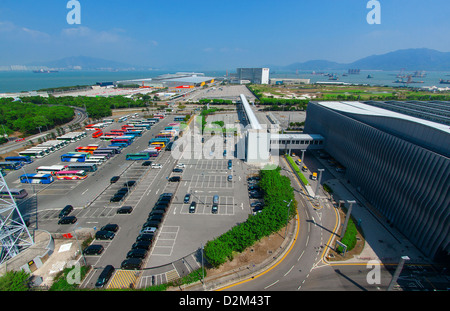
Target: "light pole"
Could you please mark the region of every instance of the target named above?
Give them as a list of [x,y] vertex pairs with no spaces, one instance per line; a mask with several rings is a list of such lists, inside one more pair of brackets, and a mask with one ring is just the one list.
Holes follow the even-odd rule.
[[288,211],[286,223],[285,236],[284,238],[286,238],[288,226],[289,217],[290,213],[290,205],[292,202],[292,198],[289,203],[284,200],[282,200],[286,203],[288,203]]
[[402,256],[398,265],[396,269],[389,285],[387,289],[387,291],[391,291],[401,272],[403,268],[403,266],[406,260],[407,261],[411,259],[407,256]]
[[316,186],[315,193],[315,198],[318,198],[318,194],[319,188],[321,182],[322,176],[322,172],[325,170],[323,169],[318,169],[319,175]]

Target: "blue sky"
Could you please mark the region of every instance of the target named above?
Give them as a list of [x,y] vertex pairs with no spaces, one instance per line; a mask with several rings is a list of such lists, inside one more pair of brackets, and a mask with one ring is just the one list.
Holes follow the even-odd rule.
[[381,0],[381,25],[369,25],[365,19],[370,10],[366,8],[367,0],[271,0],[228,0],[224,1],[136,0],[79,0],[81,7],[81,25],[69,25],[65,19],[70,10],[66,8],[67,0],[0,0],[0,65],[23,64],[61,59],[65,57],[82,55],[96,57],[157,68],[168,66],[191,64],[206,69],[234,69],[240,66],[287,65],[296,62],[320,59],[341,62],[351,62],[370,55],[387,53],[399,49],[424,47],[446,52],[450,52],[450,41],[447,34],[450,29],[450,0]]

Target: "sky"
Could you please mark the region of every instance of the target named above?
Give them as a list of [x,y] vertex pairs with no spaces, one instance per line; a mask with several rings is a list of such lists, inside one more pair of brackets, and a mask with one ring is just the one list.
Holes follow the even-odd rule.
[[0,65],[24,65],[83,55],[154,68],[192,65],[204,69],[218,70],[275,65],[283,66],[298,62],[321,59],[345,63],[352,62],[364,57],[409,48],[427,48],[450,52],[450,42],[448,35],[450,28],[450,0],[380,0],[380,24],[369,24],[366,17],[374,7],[367,8],[368,0],[227,0],[223,1],[183,0],[79,0],[81,24],[68,24],[67,15],[71,10],[66,7],[70,0],[0,0]]

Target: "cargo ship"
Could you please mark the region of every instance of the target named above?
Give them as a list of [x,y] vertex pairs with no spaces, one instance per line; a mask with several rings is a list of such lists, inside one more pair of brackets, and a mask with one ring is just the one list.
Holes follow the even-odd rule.
[[446,80],[440,79],[440,84],[450,84],[450,80]]

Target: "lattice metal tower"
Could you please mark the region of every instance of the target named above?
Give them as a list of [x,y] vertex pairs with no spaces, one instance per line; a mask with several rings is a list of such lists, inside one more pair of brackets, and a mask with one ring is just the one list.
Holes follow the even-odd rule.
[[9,194],[0,198],[0,244],[1,248],[0,253],[0,264],[1,264],[17,255],[23,250],[34,244],[33,238],[30,234],[16,203],[1,173],[0,174],[0,191],[8,193]]

